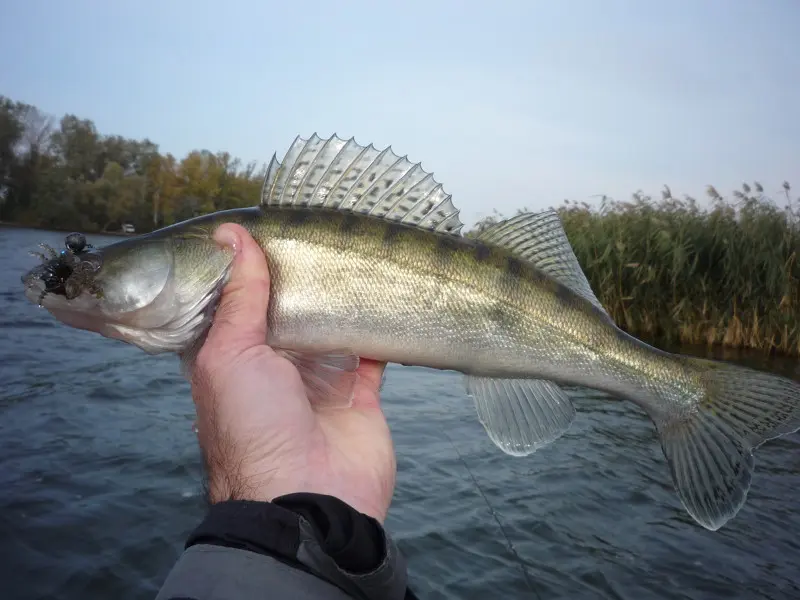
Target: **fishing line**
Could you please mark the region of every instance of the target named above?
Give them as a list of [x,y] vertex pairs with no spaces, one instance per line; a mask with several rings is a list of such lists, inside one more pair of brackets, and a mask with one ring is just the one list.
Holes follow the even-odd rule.
[[441,431],[448,440],[456,453],[459,459],[469,474],[476,488],[485,502],[490,513],[493,517],[507,543],[507,547],[516,560],[522,572],[526,585],[530,591],[534,593],[537,598],[541,598],[537,591],[533,588],[523,561],[515,549],[500,520],[498,515],[491,505],[486,495],[480,486],[475,476],[471,470],[455,444],[442,426]]

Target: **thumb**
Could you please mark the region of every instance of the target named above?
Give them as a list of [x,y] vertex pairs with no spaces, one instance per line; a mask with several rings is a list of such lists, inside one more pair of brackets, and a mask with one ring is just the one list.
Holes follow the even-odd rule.
[[267,326],[267,311],[269,300],[270,280],[267,262],[263,251],[246,229],[238,224],[227,223],[220,226],[213,235],[216,242],[233,250],[234,258],[230,278],[224,289],[205,344],[211,346],[215,353],[236,355],[258,345],[266,344]]

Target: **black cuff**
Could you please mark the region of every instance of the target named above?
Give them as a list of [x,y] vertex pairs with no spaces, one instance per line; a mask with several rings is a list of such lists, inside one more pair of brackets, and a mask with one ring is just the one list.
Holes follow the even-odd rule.
[[295,493],[273,499],[273,503],[303,516],[314,528],[321,547],[341,569],[354,574],[360,574],[374,571],[383,561],[386,554],[386,542],[381,525],[373,518],[359,512],[335,497],[324,495],[305,493]]
[[305,518],[312,526],[321,547],[343,571],[358,574],[371,572],[384,562],[388,545],[382,528],[376,520],[359,512],[335,497],[309,493],[295,493],[274,499],[272,503],[253,501],[225,501],[213,505],[203,522],[189,535],[185,548],[201,543],[237,548],[271,556],[283,562],[304,568],[297,558],[300,541],[299,517]]

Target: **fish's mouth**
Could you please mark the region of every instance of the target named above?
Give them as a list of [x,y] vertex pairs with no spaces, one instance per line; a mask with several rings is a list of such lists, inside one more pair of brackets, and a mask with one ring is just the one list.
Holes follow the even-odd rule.
[[102,263],[101,257],[87,241],[82,234],[74,233],[67,236],[65,240],[65,249],[58,252],[47,244],[40,244],[41,252],[30,252],[42,262],[21,277],[25,295],[29,300],[41,306],[53,304],[53,300],[64,307],[87,291],[96,296],[99,292],[94,283],[94,277]]

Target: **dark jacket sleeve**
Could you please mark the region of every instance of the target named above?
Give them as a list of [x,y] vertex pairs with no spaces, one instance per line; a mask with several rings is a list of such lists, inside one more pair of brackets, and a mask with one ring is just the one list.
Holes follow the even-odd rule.
[[213,505],[205,519],[189,537],[184,551],[168,576],[156,600],[246,600],[265,599],[374,600],[399,600],[415,598],[407,588],[406,562],[388,534],[376,520],[359,512],[332,496],[302,493],[283,496],[270,502],[228,501]]

